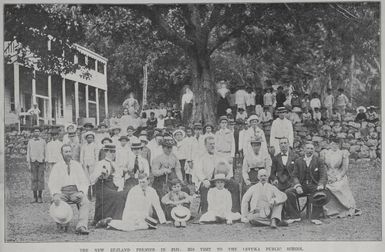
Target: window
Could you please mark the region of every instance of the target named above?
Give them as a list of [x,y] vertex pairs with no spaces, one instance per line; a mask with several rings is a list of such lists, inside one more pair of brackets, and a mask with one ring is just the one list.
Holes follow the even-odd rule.
[[97,71],[102,74],[104,74],[104,68],[105,64],[99,61],[98,60],[97,69],[98,67]]
[[80,53],[78,53],[77,57],[78,55],[78,64],[83,66],[87,65],[85,63],[85,55],[84,55]]
[[95,69],[96,60],[90,57],[88,57],[88,68],[92,70],[96,70]]
[[88,89],[88,100],[91,101],[96,101],[96,91],[95,87],[89,86]]

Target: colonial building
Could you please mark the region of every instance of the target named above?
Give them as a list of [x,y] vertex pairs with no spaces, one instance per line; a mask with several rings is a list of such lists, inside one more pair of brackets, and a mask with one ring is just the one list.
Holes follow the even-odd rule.
[[[85,121],[91,121],[96,125],[100,123],[108,114],[107,83],[107,59],[104,57],[90,50],[79,45],[75,44],[77,53],[71,56],[71,61],[88,67],[89,78],[84,78],[84,72],[77,70],[76,73],[57,75],[48,75],[31,68],[28,68],[18,63],[5,63],[5,123],[8,124],[18,123],[22,115],[31,108],[33,104],[37,104],[41,112],[39,116],[39,124],[58,125],[64,125],[68,123],[75,123]],[[19,46],[16,42],[5,42],[4,49],[5,56],[16,56],[16,47]],[[50,51],[52,41],[48,41],[47,47]],[[21,119],[21,124],[25,123],[25,119]]]

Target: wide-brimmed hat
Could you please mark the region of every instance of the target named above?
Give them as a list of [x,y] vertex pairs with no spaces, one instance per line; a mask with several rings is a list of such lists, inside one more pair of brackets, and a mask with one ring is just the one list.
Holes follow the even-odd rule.
[[139,149],[143,148],[143,144],[139,139],[135,137],[135,139],[134,137],[131,143],[131,149]]
[[276,109],[276,113],[283,113],[287,112],[287,109],[284,107],[279,107]]
[[249,123],[254,120],[258,120],[256,121],[260,122],[260,118],[256,115],[251,115],[247,120],[248,124]]
[[376,107],[374,106],[370,106],[367,108],[368,110],[372,109],[376,109]]
[[202,128],[206,129],[207,127],[211,127],[212,131],[214,129],[213,125],[209,123],[208,123]]
[[116,150],[116,145],[112,144],[105,144],[103,147],[104,150]]
[[130,139],[125,135],[123,135],[119,137],[118,141],[127,140],[125,141],[130,141]]
[[327,190],[319,190],[321,191],[317,191],[312,195],[311,199],[311,203],[316,206],[322,206],[328,203],[330,199],[330,198],[329,194]]
[[102,139],[101,142],[102,143],[107,140],[111,143],[113,142],[111,138],[107,137],[106,137]]
[[165,147],[171,147],[176,145],[176,141],[170,136],[165,136],[162,141],[161,145]]
[[356,110],[358,114],[360,110],[363,110],[364,113],[366,113],[366,108],[363,106],[359,106]]
[[55,222],[61,224],[65,224],[71,221],[73,217],[73,211],[70,205],[63,201],[60,201],[58,206],[55,205],[55,203],[52,203],[50,207],[49,212],[50,216],[54,219]]
[[221,116],[218,121],[220,123],[224,120],[228,122],[230,120],[226,117],[228,116]]
[[84,133],[84,137],[86,138],[90,135],[92,135],[95,139],[95,133],[90,131],[86,131],[88,132]]
[[[75,132],[77,128],[77,126],[76,125],[71,123],[72,124],[68,124],[65,128],[65,129],[68,133],[71,132]],[[69,130],[70,127],[73,127],[73,130]]]
[[232,113],[232,109],[231,108],[227,108],[226,111],[227,114],[231,114]]
[[225,174],[223,173],[217,173],[216,175],[215,173],[213,180],[212,178],[211,182],[222,181],[224,181],[225,182],[229,180],[227,179]]
[[95,126],[91,123],[85,123],[83,126],[84,128],[89,127],[93,129],[94,127]]
[[100,123],[98,126],[98,128],[104,127],[107,128],[108,127],[107,124],[103,123]]
[[187,208],[183,206],[179,205],[175,207],[171,210],[171,217],[176,221],[183,222],[183,221],[185,222],[189,220],[191,216],[191,211]]
[[157,227],[158,222],[157,220],[153,218],[148,216],[149,217],[147,217],[144,219],[150,229],[156,229]]
[[126,131],[130,130],[135,131],[134,127],[130,125],[130,126],[127,127]]
[[182,134],[183,139],[185,136],[185,132],[183,130],[179,129],[175,130],[173,133],[174,138],[175,136],[175,135],[179,133]]

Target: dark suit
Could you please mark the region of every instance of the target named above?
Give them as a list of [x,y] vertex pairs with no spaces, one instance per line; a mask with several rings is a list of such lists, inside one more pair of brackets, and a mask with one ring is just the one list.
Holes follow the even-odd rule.
[[287,189],[292,186],[292,179],[294,168],[295,161],[297,157],[293,151],[290,150],[286,153],[287,157],[287,161],[285,166],[283,163],[282,157],[282,153],[278,154],[272,158],[272,164],[270,177],[271,181],[278,180],[278,184],[277,188],[281,191],[285,191]]
[[[295,161],[293,173],[293,185],[301,184],[304,194],[310,194],[314,193],[319,185],[325,186],[327,182],[327,175],[325,166],[322,160],[317,156],[313,155],[312,159],[308,167],[303,157],[299,158]],[[285,208],[288,219],[295,219],[300,218],[300,213],[297,206],[297,194],[296,189],[292,188],[285,191],[288,197],[288,199],[285,204]],[[311,219],[317,219],[322,212],[322,206],[313,206]],[[309,171],[308,177],[306,176]]]

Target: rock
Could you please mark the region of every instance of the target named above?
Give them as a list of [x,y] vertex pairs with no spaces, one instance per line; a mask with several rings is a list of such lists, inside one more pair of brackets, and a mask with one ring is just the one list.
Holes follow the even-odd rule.
[[361,146],[357,145],[352,145],[354,146],[350,146],[349,151],[350,153],[359,152],[361,148]]

